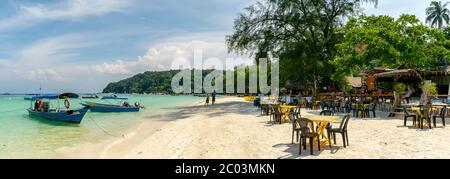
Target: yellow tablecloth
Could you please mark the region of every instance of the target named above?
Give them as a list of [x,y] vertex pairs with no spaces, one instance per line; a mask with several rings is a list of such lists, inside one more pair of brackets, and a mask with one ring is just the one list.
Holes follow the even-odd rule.
[[316,110],[320,108],[320,102],[322,101],[314,101],[312,102],[313,106],[312,105],[313,110]]
[[352,108],[353,106],[354,108],[358,106],[364,106],[362,107],[366,108],[370,105],[368,104],[352,104]]
[[[413,107],[412,106],[411,111],[415,112],[421,116],[422,118],[421,110],[420,109],[422,108],[418,107]],[[434,107],[430,109],[433,111],[437,111],[439,109]]]
[[[370,104],[352,104],[353,109],[360,109],[361,106],[363,109],[367,109],[369,105]],[[359,110],[358,112],[358,116],[365,116],[361,113],[365,113],[364,112],[363,110]]]
[[258,97],[254,96],[245,96],[244,99],[245,100],[249,102],[252,102]]
[[307,118],[314,122],[316,124],[317,128],[317,134],[322,137],[328,141],[328,137],[325,133],[326,128],[328,125],[329,124],[338,120],[340,118],[337,116],[307,116]]
[[[421,117],[423,117],[421,112],[421,108],[419,107],[413,107],[412,106],[411,111],[415,112]],[[439,109],[435,107],[433,107],[430,112],[432,111],[436,111]],[[426,120],[424,120],[424,124],[421,125],[428,125]],[[417,123],[417,125],[420,125],[420,123]]]
[[280,122],[285,123],[290,122],[289,115],[292,110],[296,108],[297,108],[297,106],[283,105],[281,105],[280,108],[280,110],[282,114],[282,119],[281,119],[282,121]]

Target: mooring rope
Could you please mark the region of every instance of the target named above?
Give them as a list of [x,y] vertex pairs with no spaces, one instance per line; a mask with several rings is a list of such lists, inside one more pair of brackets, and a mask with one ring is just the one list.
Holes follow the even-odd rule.
[[119,138],[123,137],[121,138],[125,137],[123,135],[120,137],[112,134],[103,128],[90,116],[87,117],[92,121],[93,121],[94,124],[101,130],[106,134],[113,137]]

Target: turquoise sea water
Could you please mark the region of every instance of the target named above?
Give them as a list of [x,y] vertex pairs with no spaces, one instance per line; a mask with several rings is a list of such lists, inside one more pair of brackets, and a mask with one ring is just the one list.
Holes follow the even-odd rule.
[[[147,108],[138,113],[98,113],[88,112],[80,125],[50,122],[36,118],[29,117],[26,109],[30,107],[30,102],[23,99],[24,96],[0,96],[0,158],[49,158],[58,157],[60,154],[54,150],[63,147],[69,147],[87,143],[97,143],[112,138],[110,134],[119,136],[127,132],[132,128],[146,121],[159,120],[159,115],[165,114],[175,110],[177,106],[186,105],[201,100],[199,97],[185,96],[162,96],[120,95],[120,97],[128,97],[131,105],[138,101]],[[80,100],[72,100],[71,102],[73,107],[78,107]],[[52,101],[51,106],[57,106],[58,102]]]

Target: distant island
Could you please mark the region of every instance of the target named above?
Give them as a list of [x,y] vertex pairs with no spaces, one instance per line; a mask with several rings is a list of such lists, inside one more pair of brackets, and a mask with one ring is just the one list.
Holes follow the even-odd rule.
[[[174,93],[171,87],[172,78],[181,71],[179,70],[170,70],[168,71],[148,71],[120,81],[111,83],[104,88],[103,93],[108,93],[131,94],[135,93],[138,94],[166,94],[173,95]],[[249,70],[247,66],[245,70],[246,80],[246,89],[248,92],[248,84]],[[204,77],[211,73],[214,70],[202,70],[203,76]],[[224,75],[224,80],[223,78],[224,85],[224,89],[226,82],[226,71],[223,71]],[[237,72],[234,69],[235,77],[235,85],[236,83]],[[190,78],[192,79],[191,84],[194,85],[193,76]],[[237,91],[236,84],[235,86],[235,91]]]
[[180,72],[179,70],[173,70],[169,71],[158,71],[141,73],[129,78],[116,82],[108,84],[102,93],[134,93],[145,94],[143,93],[152,94],[162,93],[165,94],[172,94],[173,92],[171,88],[171,81],[173,76]]
[[[102,93],[116,93],[129,94],[133,93],[144,94],[174,94],[171,87],[172,78],[181,71],[179,70],[172,70],[168,71],[150,71],[135,75],[135,76],[116,82],[108,84]],[[203,70],[204,77],[213,70]]]

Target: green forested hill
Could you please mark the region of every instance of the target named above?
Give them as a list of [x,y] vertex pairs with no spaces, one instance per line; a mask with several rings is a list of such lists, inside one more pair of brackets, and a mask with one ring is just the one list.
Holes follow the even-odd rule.
[[181,71],[177,70],[173,70],[171,71],[149,72],[142,73],[127,79],[122,80],[118,82],[108,84],[106,88],[103,91],[103,93],[163,93],[168,94],[172,93],[171,84],[172,77],[176,75],[176,74]]
[[[103,93],[137,93],[141,94],[145,93],[152,94],[156,93],[173,94],[171,86],[172,78],[181,71],[179,70],[172,70],[168,71],[151,71],[139,74],[129,78],[122,80],[118,82],[108,84],[106,88],[103,91]],[[224,92],[226,89],[226,72],[234,72],[234,91],[237,92],[237,76],[238,73],[236,69],[229,71],[223,71],[224,74],[223,79]],[[249,68],[245,67],[245,88],[248,93],[249,89]],[[214,70],[201,70],[204,78]],[[191,81],[192,89],[194,88],[194,72],[192,71]]]
[[[130,78],[125,79],[118,82],[108,84],[106,88],[103,91],[103,93],[141,93],[139,94],[146,93],[157,93],[172,94],[173,92],[171,87],[171,83],[173,76],[180,72],[180,70],[173,70],[169,71],[159,71],[147,72],[136,75]],[[205,76],[213,70],[203,70],[203,75]]]

